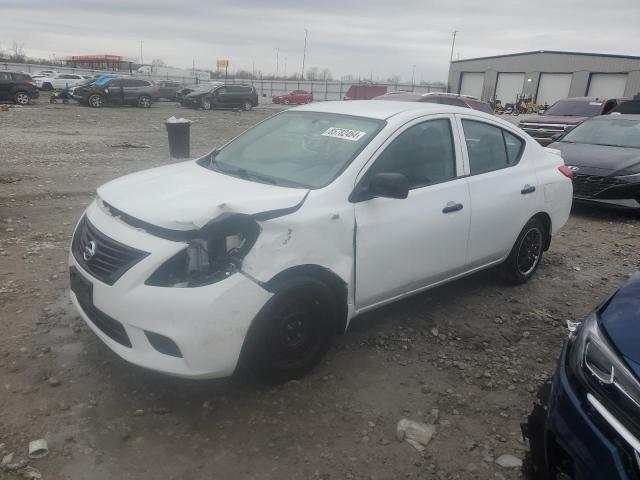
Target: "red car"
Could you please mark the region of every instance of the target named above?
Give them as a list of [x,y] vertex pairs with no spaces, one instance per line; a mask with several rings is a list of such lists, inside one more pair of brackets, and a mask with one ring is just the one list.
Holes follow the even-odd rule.
[[280,104],[298,104],[311,103],[313,100],[313,94],[303,90],[294,90],[292,92],[280,95],[274,95],[272,98],[273,103]]

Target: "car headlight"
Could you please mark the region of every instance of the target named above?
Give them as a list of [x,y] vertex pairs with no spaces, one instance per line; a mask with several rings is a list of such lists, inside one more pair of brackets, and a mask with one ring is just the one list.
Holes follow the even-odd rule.
[[186,247],[168,260],[155,271],[146,281],[145,285],[165,287],[197,287],[218,282],[238,271],[242,260],[252,247],[259,235],[259,228],[256,222],[248,215],[232,214],[209,223],[192,240],[188,241]]
[[624,409],[626,403],[637,414],[640,407],[640,383],[623,361],[607,337],[606,333],[600,328],[597,313],[593,313],[571,334],[570,341],[569,365],[571,369],[588,389],[598,394],[601,398],[608,399],[618,407]]

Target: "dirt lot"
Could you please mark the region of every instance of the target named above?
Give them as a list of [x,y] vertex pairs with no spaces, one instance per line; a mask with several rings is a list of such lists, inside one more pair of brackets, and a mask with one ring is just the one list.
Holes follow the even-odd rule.
[[[48,105],[41,100],[37,105],[0,112],[0,420],[0,456],[15,451],[15,460],[26,458],[28,441],[43,437],[49,439],[50,455],[30,463],[47,479],[346,479],[436,478],[441,479],[521,479],[521,470],[500,467],[493,460],[506,452],[523,459],[527,447],[519,428],[534,403],[536,389],[552,373],[565,333],[565,320],[580,318],[638,267],[640,260],[640,224],[635,216],[603,210],[581,209],[573,212],[568,225],[553,242],[534,280],[521,287],[504,287],[491,272],[481,273],[357,318],[345,336],[339,338],[322,365],[302,380],[275,387],[256,386],[244,378],[200,382],[172,379],[128,365],[100,343],[73,311],[68,300],[67,251],[74,224],[100,184],[123,174],[169,162],[164,120],[174,114],[192,119],[192,154],[202,154],[274,112],[270,106],[243,113],[188,111],[165,102],[150,109],[122,108],[91,109],[74,105]],[[433,420],[437,412],[437,433],[422,454],[394,437],[398,419]],[[149,148],[121,148],[124,142]]]

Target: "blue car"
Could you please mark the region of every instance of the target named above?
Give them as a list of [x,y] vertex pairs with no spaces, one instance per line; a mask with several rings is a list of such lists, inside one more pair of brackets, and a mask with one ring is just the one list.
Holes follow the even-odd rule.
[[638,273],[579,324],[570,324],[570,334],[565,342],[553,383],[544,428],[544,451],[547,474],[550,479],[601,480],[640,479],[640,273]]

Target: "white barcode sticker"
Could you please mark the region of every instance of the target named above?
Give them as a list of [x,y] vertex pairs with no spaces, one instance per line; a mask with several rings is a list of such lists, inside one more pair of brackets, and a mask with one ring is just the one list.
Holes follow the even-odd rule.
[[367,134],[364,132],[348,129],[336,127],[330,127],[321,135],[324,136],[336,138],[353,141],[357,141]]

